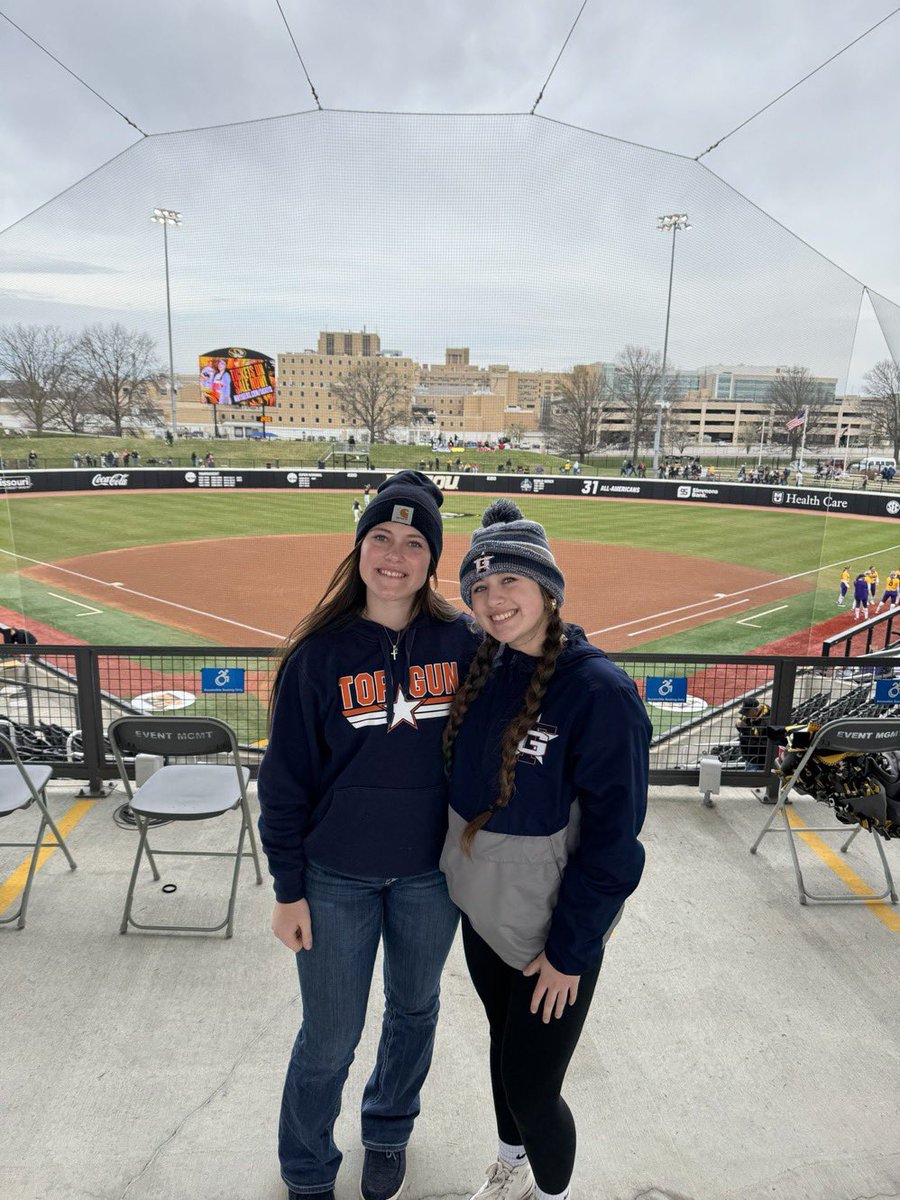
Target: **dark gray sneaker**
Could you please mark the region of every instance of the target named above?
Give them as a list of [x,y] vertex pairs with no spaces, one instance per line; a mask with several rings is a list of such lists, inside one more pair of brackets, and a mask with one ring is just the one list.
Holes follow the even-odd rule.
[[366,1149],[360,1188],[361,1200],[395,1200],[399,1197],[404,1185],[406,1170],[406,1154],[405,1150],[383,1152]]

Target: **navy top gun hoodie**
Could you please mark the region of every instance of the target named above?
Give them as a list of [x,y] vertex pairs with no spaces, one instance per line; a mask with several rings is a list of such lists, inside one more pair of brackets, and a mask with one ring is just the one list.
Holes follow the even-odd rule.
[[442,764],[441,737],[449,707],[478,645],[469,620],[461,615],[450,623],[422,615],[413,620],[399,641],[399,657],[392,659],[393,641],[382,626],[361,617],[343,630],[318,632],[304,641],[287,662],[279,686],[268,747],[259,771],[260,833],[278,901],[288,903],[305,897],[304,868],[308,861],[338,873],[365,878],[410,876],[436,870],[446,828],[446,783]]
[[567,626],[568,641],[547,688],[538,719],[520,744],[512,797],[475,836],[470,857],[462,850],[459,839],[468,821],[488,809],[497,797],[501,740],[507,724],[520,711],[536,659],[502,646],[492,665],[491,675],[464,718],[454,746],[449,828],[441,861],[451,896],[481,936],[509,966],[522,969],[545,949],[550,964],[565,974],[580,975],[595,965],[629,895],[639,885],[645,853],[637,837],[646,812],[650,724],[633,681],[601,651],[590,644],[579,627]]

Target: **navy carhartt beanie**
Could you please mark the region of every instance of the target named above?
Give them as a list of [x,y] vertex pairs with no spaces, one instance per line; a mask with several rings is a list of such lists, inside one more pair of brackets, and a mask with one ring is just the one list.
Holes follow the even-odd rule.
[[436,565],[441,556],[443,540],[443,526],[439,509],[443,502],[443,493],[428,477],[419,471],[403,470],[385,480],[379,487],[370,504],[364,509],[356,528],[357,545],[370,529],[379,524],[392,521],[411,526],[423,535],[431,550],[432,565]]
[[526,520],[517,505],[511,500],[504,498],[493,503],[483,514],[482,526],[473,533],[471,546],[460,566],[460,587],[462,600],[470,607],[472,588],[478,579],[502,572],[507,572],[529,578],[543,586],[560,607],[564,601],[565,581],[550,549],[544,527],[537,522]]

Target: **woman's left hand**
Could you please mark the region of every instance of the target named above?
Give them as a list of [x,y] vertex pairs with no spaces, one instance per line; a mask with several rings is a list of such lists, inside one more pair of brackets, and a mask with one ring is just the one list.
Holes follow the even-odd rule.
[[544,951],[522,971],[525,976],[539,975],[530,1007],[531,1014],[538,1014],[543,1001],[543,1023],[549,1023],[554,1014],[558,1019],[563,1015],[566,1005],[574,1004],[577,995],[580,976],[563,974],[555,969],[548,961]]

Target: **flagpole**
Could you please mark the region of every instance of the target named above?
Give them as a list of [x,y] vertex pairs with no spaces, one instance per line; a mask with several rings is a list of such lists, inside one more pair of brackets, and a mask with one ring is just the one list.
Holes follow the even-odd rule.
[[807,426],[809,406],[807,404],[803,411],[803,422],[797,472],[799,477],[799,481],[802,481],[802,475],[804,466],[805,440]]

